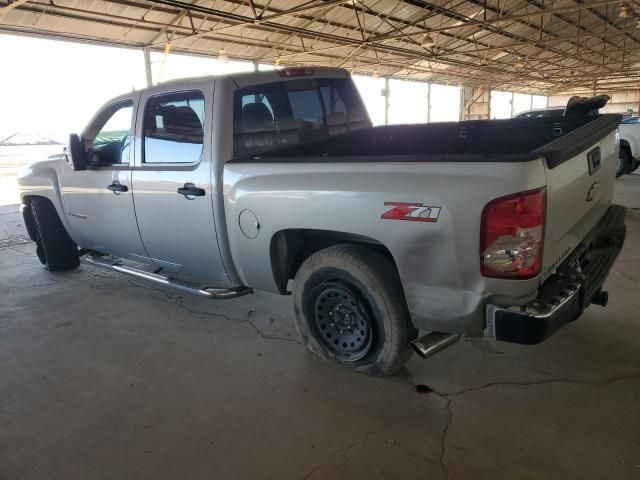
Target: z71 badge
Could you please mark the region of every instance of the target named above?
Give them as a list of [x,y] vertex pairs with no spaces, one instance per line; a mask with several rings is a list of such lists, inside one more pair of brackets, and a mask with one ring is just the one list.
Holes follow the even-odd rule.
[[435,206],[428,206],[421,203],[386,202],[385,202],[384,206],[393,206],[394,208],[384,212],[381,216],[382,219],[398,220],[414,221],[436,223],[440,213],[441,207]]

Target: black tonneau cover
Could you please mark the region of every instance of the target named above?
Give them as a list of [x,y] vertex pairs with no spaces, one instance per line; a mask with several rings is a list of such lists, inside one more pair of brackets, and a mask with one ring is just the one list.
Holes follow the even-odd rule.
[[522,162],[545,156],[550,169],[574,156],[616,129],[623,117],[613,114],[598,115],[572,115],[559,118],[519,118],[504,120],[486,120],[372,127],[290,147],[281,147],[270,151],[231,159],[235,163],[257,162],[266,163],[337,162]]

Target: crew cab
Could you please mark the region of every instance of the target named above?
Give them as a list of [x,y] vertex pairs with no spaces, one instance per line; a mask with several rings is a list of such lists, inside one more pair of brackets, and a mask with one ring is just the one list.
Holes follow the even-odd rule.
[[295,68],[173,81],[116,97],[99,111],[80,135],[71,135],[66,153],[30,165],[19,179],[25,224],[41,262],[52,271],[78,268],[80,260],[175,289],[215,299],[231,299],[259,290],[293,296],[295,319],[302,343],[316,354],[368,374],[387,375],[400,369],[414,350],[426,358],[467,334],[526,344],[538,343],[594,303],[606,305],[607,295],[601,287],[625,239],[625,208],[611,204],[618,153],[617,132],[620,115],[567,114],[555,119],[539,118],[373,127],[349,74],[339,68]]

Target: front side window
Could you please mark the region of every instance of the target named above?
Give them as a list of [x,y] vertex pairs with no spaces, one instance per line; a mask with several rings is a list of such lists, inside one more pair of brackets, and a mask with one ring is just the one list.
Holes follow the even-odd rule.
[[97,165],[127,164],[130,160],[130,155],[131,127],[133,111],[133,101],[126,101],[107,107],[99,116],[97,122],[91,129],[95,132],[97,129],[94,139],[89,141],[88,154],[89,152],[90,163]]
[[146,104],[144,114],[143,153],[143,162],[149,164],[182,163],[197,163],[201,157],[203,146],[204,104],[204,97],[201,91],[188,91],[161,95],[150,98]]
[[234,94],[234,155],[238,156],[267,151],[283,146],[290,146],[372,126],[364,106],[352,82],[344,79],[304,79],[279,82],[240,89]]

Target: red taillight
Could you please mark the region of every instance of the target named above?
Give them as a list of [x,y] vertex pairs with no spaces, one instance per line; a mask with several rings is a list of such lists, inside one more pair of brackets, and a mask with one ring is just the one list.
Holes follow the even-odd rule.
[[279,70],[280,76],[285,77],[308,76],[315,74],[313,68],[295,67],[293,68],[286,68]]
[[482,218],[480,246],[481,260],[481,272],[483,276],[497,278],[518,278],[522,279],[531,278],[539,274],[542,267],[542,257],[546,209],[546,188],[524,192],[495,199],[486,205],[483,211]]

